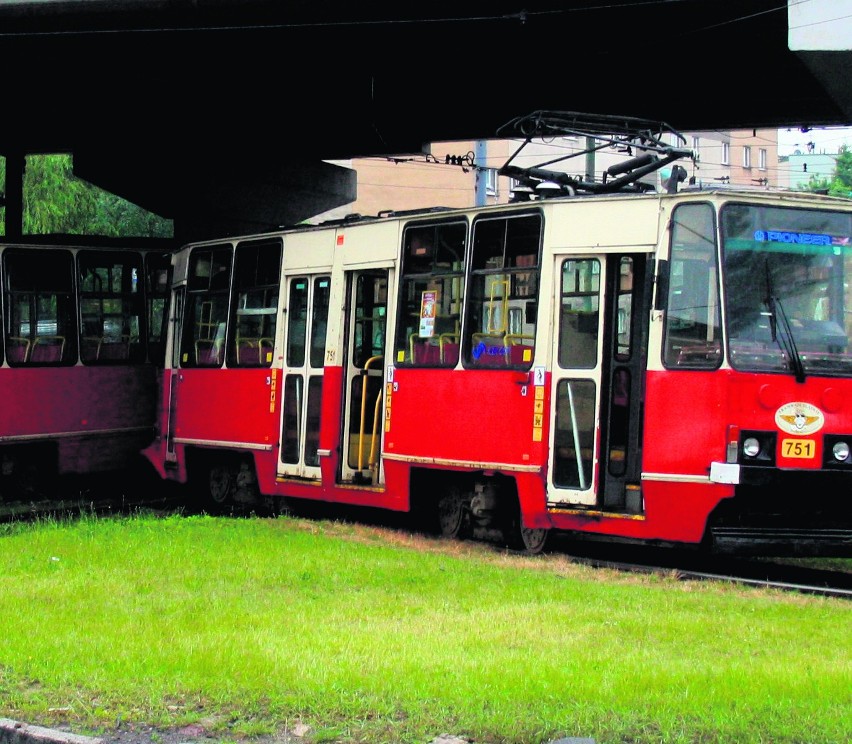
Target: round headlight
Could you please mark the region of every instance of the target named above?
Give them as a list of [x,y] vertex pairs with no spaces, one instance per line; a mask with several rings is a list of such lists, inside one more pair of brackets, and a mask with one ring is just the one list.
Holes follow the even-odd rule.
[[833,457],[839,462],[843,462],[849,459],[850,451],[849,445],[845,442],[836,442],[833,447]]
[[749,437],[743,441],[743,453],[748,457],[756,457],[760,451],[760,444],[757,438]]

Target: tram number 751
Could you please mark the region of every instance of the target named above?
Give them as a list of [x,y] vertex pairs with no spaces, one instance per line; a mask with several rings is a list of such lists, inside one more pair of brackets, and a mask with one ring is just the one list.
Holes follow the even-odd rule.
[[812,459],[815,455],[815,442],[812,440],[796,439],[783,439],[781,443],[781,449],[783,457],[787,458],[806,459]]

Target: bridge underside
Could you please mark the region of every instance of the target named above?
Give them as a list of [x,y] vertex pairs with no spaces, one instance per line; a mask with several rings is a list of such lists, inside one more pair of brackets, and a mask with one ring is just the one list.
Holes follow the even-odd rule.
[[788,12],[775,0],[742,0],[738,3],[524,2],[458,0],[413,6],[388,1],[351,5],[263,0],[44,2],[6,2],[0,9],[0,62],[5,70],[0,151],[11,158],[34,152],[73,152],[77,174],[174,221],[182,239],[275,228],[354,200],[354,179],[347,171],[320,163],[325,159],[420,152],[427,142],[491,138],[506,121],[541,108],[661,119],[678,130],[833,125],[852,123],[851,53],[844,51],[792,52],[788,46]]

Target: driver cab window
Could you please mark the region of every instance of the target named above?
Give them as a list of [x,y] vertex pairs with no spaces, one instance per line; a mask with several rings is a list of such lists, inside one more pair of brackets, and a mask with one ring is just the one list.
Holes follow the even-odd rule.
[[671,246],[665,320],[663,362],[667,367],[682,368],[716,368],[721,362],[721,319],[719,299],[714,213],[712,207],[706,204],[682,205],[675,210],[671,225]]

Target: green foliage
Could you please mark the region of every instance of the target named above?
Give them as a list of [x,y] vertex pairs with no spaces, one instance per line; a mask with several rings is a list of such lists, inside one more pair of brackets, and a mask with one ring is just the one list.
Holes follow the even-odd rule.
[[572,735],[633,744],[712,744],[832,742],[852,741],[850,682],[852,651],[848,606],[842,601],[662,576],[633,576],[581,566],[558,555],[515,557],[479,545],[437,540],[357,525],[296,519],[158,518],[141,515],[131,518],[52,521],[9,528],[0,539],[0,716],[39,724],[110,729],[116,721],[171,730],[193,723],[220,741],[305,727],[299,741],[393,744],[429,741],[443,732],[499,744],[530,744]]
[[812,176],[808,182],[799,184],[799,190],[828,194],[835,197],[852,198],[852,151],[845,143],[839,149],[834,173],[832,178]]
[[94,219],[96,200],[93,190],[84,182],[73,177],[71,157],[66,155],[46,155],[27,158],[24,176],[23,199],[23,234],[37,234],[60,233],[85,234],[87,225]]
[[845,143],[839,150],[836,162],[836,169],[829,193],[835,196],[852,197],[852,151]]
[[[73,175],[73,156],[62,154],[27,156],[23,187],[23,218],[22,231],[24,235],[57,234],[99,235],[115,237],[172,237],[172,223]],[[0,172],[0,187],[5,194],[5,161]],[[5,233],[5,213],[3,225]]]

